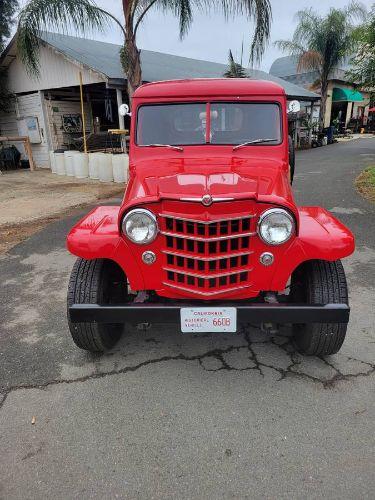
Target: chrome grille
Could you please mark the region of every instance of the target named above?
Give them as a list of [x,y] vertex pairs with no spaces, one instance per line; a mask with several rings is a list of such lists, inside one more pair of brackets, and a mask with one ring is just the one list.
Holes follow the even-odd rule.
[[164,268],[166,280],[165,285],[179,289],[205,295],[214,295],[250,286],[251,258],[252,251],[250,249],[251,237],[255,234],[252,230],[252,215],[206,222],[191,219],[179,218],[161,213],[161,232],[165,238],[165,263]]

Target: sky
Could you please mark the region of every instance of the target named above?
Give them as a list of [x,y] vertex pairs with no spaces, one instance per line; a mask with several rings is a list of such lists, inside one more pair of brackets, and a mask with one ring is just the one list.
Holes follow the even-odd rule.
[[[178,21],[171,15],[166,15],[155,9],[151,9],[139,30],[137,42],[140,48],[211,61],[226,63],[228,59],[228,52],[231,48],[236,60],[240,60],[242,40],[244,44],[244,56],[243,65],[247,67],[248,53],[253,31],[254,24],[241,17],[226,22],[221,14],[215,13],[208,15],[199,12],[195,13],[193,24],[187,36],[181,42],[179,38]],[[332,7],[340,8],[348,5],[348,0],[271,0],[273,16],[271,32],[271,41],[258,68],[268,72],[273,61],[278,57],[285,55],[273,46],[274,40],[291,38],[296,24],[294,17],[295,13],[299,10],[312,7],[319,13],[324,14]],[[103,34],[97,33],[90,37],[95,39],[118,44],[122,44],[122,35],[120,29],[112,26],[110,30]],[[122,0],[96,0],[96,4],[115,15],[118,19],[122,20]],[[363,4],[369,9],[374,0],[362,0]]]

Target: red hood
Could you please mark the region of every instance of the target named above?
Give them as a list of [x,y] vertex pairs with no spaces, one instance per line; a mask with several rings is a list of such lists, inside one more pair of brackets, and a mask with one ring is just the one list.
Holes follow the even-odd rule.
[[164,157],[138,161],[136,169],[132,169],[128,187],[125,194],[124,203],[126,207],[162,199],[199,198],[208,193],[213,197],[240,199],[248,198],[263,202],[269,202],[274,204],[283,205],[295,210],[295,205],[287,174],[285,164],[280,160],[260,158],[214,158],[209,161],[195,158],[168,158]]

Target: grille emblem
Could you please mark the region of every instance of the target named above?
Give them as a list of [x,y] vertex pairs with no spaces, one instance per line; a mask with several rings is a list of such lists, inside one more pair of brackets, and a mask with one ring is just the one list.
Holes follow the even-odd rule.
[[206,194],[202,197],[202,201],[201,199],[203,205],[208,207],[209,206],[213,203],[213,200],[210,194]]

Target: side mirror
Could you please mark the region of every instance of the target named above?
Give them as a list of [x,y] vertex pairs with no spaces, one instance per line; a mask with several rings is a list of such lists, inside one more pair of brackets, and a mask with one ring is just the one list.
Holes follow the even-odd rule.
[[301,107],[301,105],[299,101],[297,100],[293,100],[288,103],[288,110],[287,108],[288,113],[296,113],[300,111]]
[[125,116],[130,114],[129,111],[129,106],[126,104],[121,104],[119,107],[118,111],[121,116]]

